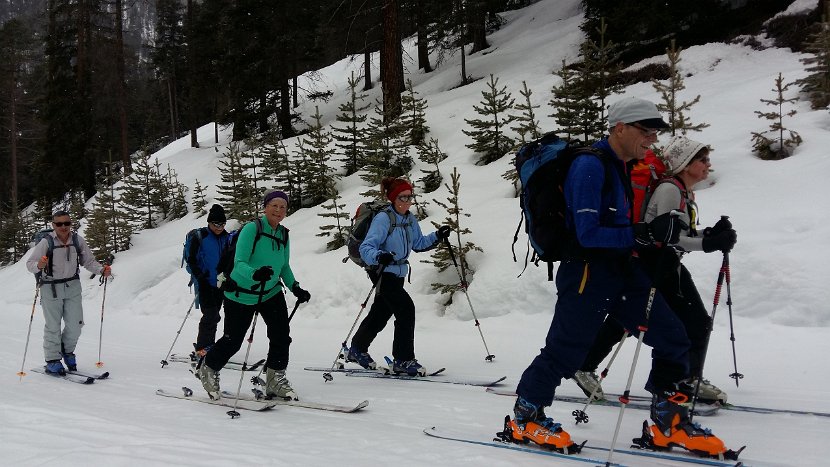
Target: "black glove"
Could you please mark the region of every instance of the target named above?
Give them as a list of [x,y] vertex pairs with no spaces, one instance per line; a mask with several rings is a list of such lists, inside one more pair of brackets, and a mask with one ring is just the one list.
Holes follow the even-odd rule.
[[439,227],[437,231],[436,232],[436,237],[440,240],[447,240],[452,230],[450,226],[445,225],[440,227]]
[[392,253],[387,252],[383,252],[378,256],[377,260],[379,265],[386,266],[387,266],[393,262],[394,262],[394,257]]
[[670,213],[665,213],[655,218],[649,223],[640,222],[633,226],[635,237],[638,244],[645,246],[650,246],[656,243],[671,244],[677,244],[681,231],[689,228],[686,223]]
[[704,235],[705,237],[717,235],[725,231],[733,228],[730,220],[725,217],[721,217],[721,219],[712,227],[704,229]]
[[737,240],[736,230],[730,228],[717,234],[711,235],[703,238],[702,244],[704,252],[712,252],[720,250],[725,253],[727,253],[733,248]]
[[304,303],[309,301],[311,297],[310,293],[300,287],[298,282],[295,283],[291,290],[292,294],[297,298],[298,303]]
[[252,278],[255,282],[266,282],[270,280],[273,276],[274,272],[271,266],[262,266],[253,273]]

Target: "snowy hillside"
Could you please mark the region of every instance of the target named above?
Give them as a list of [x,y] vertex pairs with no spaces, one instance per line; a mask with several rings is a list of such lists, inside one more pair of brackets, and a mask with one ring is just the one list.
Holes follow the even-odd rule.
[[[67,383],[32,372],[18,379],[32,308],[34,281],[22,262],[0,270],[0,465],[349,465],[569,465],[577,462],[427,438],[421,430],[433,426],[464,431],[485,441],[492,437],[512,408],[513,399],[468,386],[336,376],[327,384],[318,372],[303,371],[304,366],[329,366],[356,317],[371,285],[357,266],[341,263],[345,251],[325,252],[325,240],[315,236],[324,222],[319,207],[295,212],[283,222],[292,231],[292,269],[313,298],[293,317],[291,357],[287,375],[302,399],[347,404],[369,399],[369,407],[352,415],[283,407],[264,413],[246,412],[232,421],[224,408],[158,397],[154,390],[178,391],[182,385],[204,393],[183,363],[160,367],[192,300],[180,259],[185,232],[207,222],[192,215],[135,236],[133,249],[117,254],[102,316],[103,288],[83,277],[86,326],[77,350],[80,366],[91,370],[98,357],[98,332],[103,318],[102,360],[112,377],[89,386]],[[751,154],[750,132],[767,128],[752,112],[763,109],[759,100],[772,98],[773,81],[780,71],[789,82],[805,75],[799,54],[780,49],[755,50],[735,44],[709,44],[683,50],[681,66],[685,79],[684,100],[702,94],[689,118],[712,125],[692,138],[711,144],[714,173],[697,194],[702,226],[712,225],[722,214],[730,215],[739,237],[731,258],[733,317],[738,370],[745,375],[738,389],[727,375],[733,372],[728,307],[720,301],[705,374],[737,404],[830,412],[827,364],[830,324],[830,256],[823,247],[830,235],[826,203],[830,187],[824,180],[830,168],[830,115],[798,101],[798,113],[786,123],[805,139],[792,158],[775,162],[760,161]],[[406,287],[417,305],[416,356],[428,368],[447,367],[447,377],[508,378],[503,388],[511,388],[543,344],[557,295],[543,268],[531,268],[519,279],[522,264],[513,263],[510,245],[519,218],[518,201],[501,175],[508,167],[508,158],[479,167],[463,133],[487,79],[459,88],[460,66],[457,55],[427,75],[406,62],[416,92],[427,99],[430,134],[450,156],[441,166],[444,176],[457,166],[462,178],[460,200],[473,241],[485,251],[469,258],[477,273],[468,291],[494,362],[484,362],[485,350],[466,299],[459,294],[446,309],[428,285],[439,277],[431,266],[413,261],[412,280]],[[517,97],[523,80],[531,88],[543,128],[554,128],[547,104],[561,59],[574,60],[581,37],[578,0],[545,0],[505,15],[505,27],[488,37],[492,48],[467,58],[467,73],[477,78],[493,74]],[[830,455],[828,417],[757,414],[721,410],[715,417],[697,418],[735,449],[748,445],[741,457],[749,465],[825,466]],[[181,182],[192,187],[196,179],[213,190],[220,177],[215,164],[229,141],[230,130],[223,131],[217,153],[210,124],[199,131],[200,150],[188,148],[189,137],[175,142],[155,155],[177,171]],[[590,407],[591,423],[575,425],[570,412],[582,406],[557,402],[548,410],[574,438],[595,446],[609,446],[619,410],[605,407]],[[319,72],[324,81],[306,84],[335,92],[327,103],[306,102],[300,112],[309,116],[317,105],[328,124],[346,97],[346,77],[362,68],[361,58],[341,61]],[[711,303],[721,259],[717,254],[694,253],[685,259],[705,302]],[[634,349],[633,339],[625,345],[604,386],[607,392],[623,391]],[[42,365],[42,314],[36,306],[25,369]],[[627,448],[631,437],[638,436],[647,411],[628,409],[617,446]],[[342,179],[338,188],[350,211],[361,201],[362,180],[353,176]],[[190,313],[173,352],[188,353],[195,338],[199,312]],[[377,360],[391,351],[391,322],[369,350]],[[650,363],[647,350],[640,355],[632,392],[640,395]],[[263,324],[259,322],[252,346],[252,360],[263,358],[268,344]],[[650,84],[627,87],[624,96],[660,99]],[[621,455],[614,459],[627,465],[677,465],[666,461]],[[235,392],[241,373],[225,369],[221,388]],[[432,202],[424,230],[431,231],[429,221],[441,222],[445,214]],[[559,394],[581,395],[573,381],[563,381]],[[422,198],[446,200],[444,188]],[[440,278],[449,282],[457,274],[451,267]],[[601,451],[585,451],[585,456],[605,459]],[[370,92],[368,103],[380,95],[380,86]]]

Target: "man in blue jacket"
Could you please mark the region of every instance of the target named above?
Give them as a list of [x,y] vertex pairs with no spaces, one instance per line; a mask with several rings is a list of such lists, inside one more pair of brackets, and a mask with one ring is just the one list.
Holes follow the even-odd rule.
[[197,358],[203,357],[207,349],[214,344],[217,327],[221,319],[220,313],[223,303],[223,293],[217,286],[216,278],[217,274],[217,267],[222,250],[228,244],[229,234],[225,229],[226,217],[223,207],[215,203],[210,209],[207,220],[208,224],[206,228],[199,229],[200,242],[191,242],[191,250],[188,255],[190,267],[194,277],[196,293],[198,297],[197,302],[202,313],[197,339],[194,345]]
[[654,104],[643,99],[628,97],[611,105],[608,112],[609,136],[592,145],[600,155],[587,152],[576,157],[565,180],[564,191],[567,207],[566,222],[576,240],[572,254],[561,263],[556,276],[558,296],[553,319],[543,348],[523,374],[518,386],[514,415],[505,428],[515,442],[531,441],[562,451],[578,449],[568,433],[544,413],[544,407],[552,405],[555,391],[562,379],[572,377],[583,361],[603,320],[609,314],[630,330],[644,329],[644,342],[652,347],[653,364],[645,389],[653,393],[652,418],[656,422],[655,444],[675,443],[715,455],[724,453],[723,443],[716,436],[705,436],[704,431],[689,421],[687,409],[678,403],[685,397],[677,383],[687,378],[689,341],[682,325],[644,272],[633,250],[677,243],[681,223],[668,213],[655,219],[649,224],[632,225],[630,217],[632,198],[627,162],[645,158],[645,151],[656,142],[658,129],[668,128]]

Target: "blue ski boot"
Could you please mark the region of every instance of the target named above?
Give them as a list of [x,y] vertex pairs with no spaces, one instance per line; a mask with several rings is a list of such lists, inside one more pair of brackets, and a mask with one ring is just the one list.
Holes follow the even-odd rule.
[[74,353],[63,353],[63,359],[68,371],[77,371],[76,357]]
[[45,371],[50,374],[63,376],[66,375],[66,371],[62,364],[60,360],[51,360],[46,362]]
[[377,365],[368,352],[362,352],[353,346],[347,349],[344,346],[344,357],[346,362],[353,362],[358,364],[365,369],[369,369],[373,370],[377,369]]
[[405,373],[409,376],[426,376],[426,369],[415,359],[404,361],[399,360],[395,359],[392,365],[392,370],[395,374]]

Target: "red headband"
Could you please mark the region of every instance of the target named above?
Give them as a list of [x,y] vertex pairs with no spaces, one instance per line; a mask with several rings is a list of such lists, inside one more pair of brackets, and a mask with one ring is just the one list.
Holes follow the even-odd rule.
[[387,198],[388,198],[390,202],[394,202],[398,195],[402,192],[408,190],[412,191],[412,186],[406,181],[401,179],[397,179],[392,183],[392,187],[387,194]]

